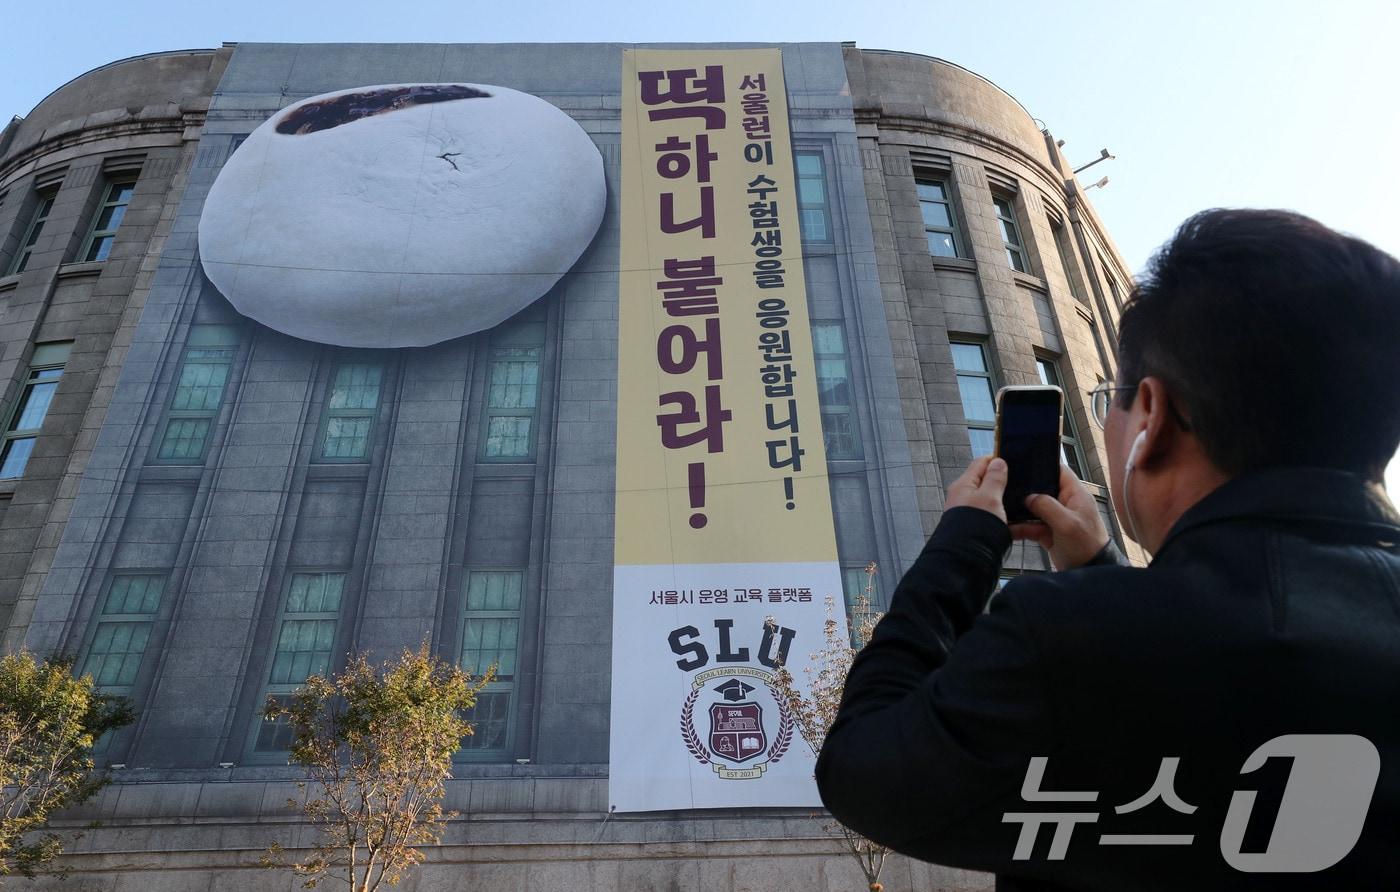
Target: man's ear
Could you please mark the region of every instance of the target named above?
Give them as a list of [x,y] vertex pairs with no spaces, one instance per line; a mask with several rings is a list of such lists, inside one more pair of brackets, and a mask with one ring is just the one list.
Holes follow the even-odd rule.
[[1163,381],[1157,376],[1147,376],[1140,380],[1134,405],[1141,417],[1145,417],[1145,426],[1141,429],[1145,436],[1143,443],[1138,449],[1135,464],[1137,468],[1149,467],[1170,453],[1178,446],[1177,439],[1182,433],[1171,417],[1169,393]]

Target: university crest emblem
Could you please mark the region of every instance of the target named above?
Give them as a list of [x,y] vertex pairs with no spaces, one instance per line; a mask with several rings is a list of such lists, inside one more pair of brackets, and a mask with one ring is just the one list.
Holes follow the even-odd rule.
[[754,687],[736,679],[732,679],[714,689],[723,695],[725,701],[710,705],[710,747],[718,757],[740,764],[767,750],[767,739],[762,722],[762,706],[752,702],[741,702],[744,696],[752,692]]
[[[750,667],[714,668],[700,674],[692,681],[692,689],[683,706],[680,725],[683,739],[689,751],[702,764],[709,764],[719,777],[726,779],[752,779],[761,777],[769,764],[776,764],[790,747],[793,731],[793,722],[786,704],[775,695],[776,728],[771,738],[765,725],[764,705],[747,698],[759,689],[741,679],[747,677],[761,682],[771,691],[772,673]],[[694,723],[695,707],[702,697],[716,697],[708,707],[709,721],[708,743],[699,734]],[[719,679],[721,684],[709,685]]]

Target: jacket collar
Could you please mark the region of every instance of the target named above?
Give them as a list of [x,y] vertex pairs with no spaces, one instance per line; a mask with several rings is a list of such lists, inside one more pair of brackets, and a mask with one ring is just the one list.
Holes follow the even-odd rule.
[[1226,521],[1246,518],[1325,526],[1336,532],[1393,543],[1400,540],[1400,514],[1381,486],[1355,474],[1333,469],[1313,467],[1275,467],[1245,473],[1231,479],[1198,501],[1178,518],[1154,556],[1154,563],[1184,533],[1201,527]]

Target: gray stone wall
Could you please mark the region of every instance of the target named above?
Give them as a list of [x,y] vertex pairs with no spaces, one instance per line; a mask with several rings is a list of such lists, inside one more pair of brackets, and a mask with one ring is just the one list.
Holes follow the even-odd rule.
[[[141,718],[107,747],[116,782],[67,818],[73,828],[102,821],[71,848],[69,889],[295,889],[295,879],[254,868],[266,844],[303,845],[309,832],[284,808],[298,773],[252,751],[281,602],[292,572],[335,569],[347,575],[334,651],[386,655],[426,639],[445,657],[459,653],[463,584],[474,568],[524,571],[523,635],[508,747],[485,758],[464,757],[447,792],[457,816],[410,890],[492,884],[529,889],[856,889],[856,869],[813,816],[778,809],[608,816],[606,811],[617,350],[620,45],[243,45],[219,55],[207,120],[183,117],[178,141],[149,146],[121,250],[98,271],[69,261],[104,159],[63,158],[71,167],[34,275],[0,285],[8,309],[0,321],[0,380],[16,381],[34,339],[73,337],[76,346],[34,476],[21,482],[0,522],[0,608],[16,602],[9,643],[82,655],[113,574],[143,570],[169,575],[132,691]],[[878,596],[885,599],[941,514],[944,489],[971,458],[949,337],[982,339],[998,384],[1034,383],[1036,355],[1058,358],[1092,483],[1103,484],[1102,443],[1081,394],[1110,369],[1117,308],[1105,275],[1129,278],[1053,141],[1012,98],[981,77],[936,59],[826,44],[783,44],[795,147],[823,157],[834,239],[804,247],[812,319],[841,324],[848,347],[861,454],[828,467],[842,565],[880,564]],[[533,309],[499,329],[425,349],[352,352],[296,340],[239,317],[199,272],[196,232],[204,197],[237,141],[279,108],[306,96],[347,87],[417,80],[494,83],[537,94],[573,116],[603,155],[609,197],[602,229],[575,269]],[[531,460],[501,464],[478,458],[491,345],[528,329],[542,345],[539,434]],[[187,341],[217,325],[237,336],[229,380],[202,462],[170,463],[154,459]],[[382,363],[386,377],[367,461],[332,465],[314,459],[335,363],[364,357]],[[934,168],[952,183],[967,256],[930,258],[913,178]],[[111,65],[66,86],[32,119],[46,131],[132,89]],[[893,859],[886,889],[990,889],[991,878]],[[992,188],[1014,198],[1029,268],[1009,269],[991,203]],[[0,184],[45,173],[31,133],[9,129],[0,168]],[[0,205],[0,253],[16,250],[17,202]],[[151,77],[194,83],[188,71],[166,58]],[[1047,566],[1032,549],[1013,554],[1011,566],[1031,573]]]
[[[4,385],[4,421],[8,421],[23,388],[35,343],[72,340],[72,350],[23,477],[0,481],[0,631],[7,649],[21,641],[35,598],[49,568],[103,418],[177,206],[209,98],[227,60],[227,52],[204,51],[157,55],[112,65],[58,89],[27,116],[7,126],[0,147],[0,271],[9,271],[28,231],[42,189],[58,187],[53,207],[22,274],[0,278],[0,380]],[[107,260],[88,263],[78,256],[108,180],[135,176],[136,189]]]
[[[1055,360],[1085,462],[1086,482],[1100,499],[1110,530],[1123,541],[1109,510],[1102,435],[1090,416],[1087,391],[1112,374],[1095,343],[1115,344],[1118,307],[1101,296],[1108,291],[1101,255],[1121,284],[1131,279],[1088,207],[1054,141],[1014,99],[978,75],[941,60],[909,54],[846,47],[846,54],[876,245],[877,266],[896,357],[907,439],[914,455],[920,512],[925,532],[931,531],[941,513],[942,492],[973,459],[950,343],[955,340],[982,344],[995,387],[1039,383],[1036,358]],[[916,186],[917,177],[942,180],[948,187],[960,243],[959,258],[934,257],[929,252]],[[993,203],[993,194],[1008,198],[1014,208],[1027,268],[1024,273],[1010,267]],[[1015,546],[1006,566],[1012,571],[1037,572],[1050,569],[1045,556],[1038,548]],[[1065,252],[1058,247],[1052,225],[1061,228]],[[1127,542],[1130,553],[1142,559],[1134,544]]]
[[[510,746],[486,760],[463,758],[448,803],[463,812],[417,888],[492,878],[536,888],[656,888],[845,888],[855,876],[815,819],[788,811],[606,817],[615,430],[621,45],[238,45],[217,88],[140,318],[63,537],[22,631],[30,648],[84,653],[113,574],[140,570],[169,574],[132,692],[141,718],[110,743],[104,759],[120,765],[113,786],[71,819],[104,821],[72,849],[77,886],[224,888],[231,870],[247,871],[266,843],[307,838],[283,808],[297,772],[253,751],[279,607],[291,572],[313,569],[343,570],[347,580],[334,649],[385,655],[426,638],[445,657],[458,653],[462,586],[471,569],[513,567],[525,570],[524,626]],[[538,443],[532,460],[502,465],[478,460],[489,346],[520,322],[427,349],[369,352],[387,371],[368,461],[329,465],[313,460],[334,363],[364,354],[298,341],[238,317],[199,272],[196,231],[204,196],[239,137],[297,98],[346,87],[407,81],[489,82],[531,92],[567,111],[593,138],[605,160],[609,203],[600,233],[578,264],[523,322],[544,331]],[[841,49],[829,44],[783,44],[795,144],[824,157],[835,238],[807,252],[812,317],[841,323],[846,336],[862,453],[830,467],[841,561],[848,566],[881,565],[881,598],[924,544],[908,441]],[[205,325],[236,331],[235,359],[203,461],[179,464],[154,460],[186,344]],[[900,861],[890,874],[932,888],[930,868]],[[279,889],[290,880],[240,871],[238,882]]]
[[[486,889],[530,890],[537,892],[848,892],[866,888],[855,862],[815,816],[748,811],[610,817],[597,813],[605,801],[606,781],[521,777],[450,782],[446,805],[461,813],[450,825],[441,845],[427,848],[426,861],[395,888],[419,892]],[[88,832],[63,860],[72,872],[65,880],[42,879],[30,884],[35,889],[89,892],[221,892],[232,889],[295,892],[303,882],[286,871],[272,872],[257,866],[270,840],[306,844],[308,832],[277,813],[286,797],[297,793],[291,783],[238,784],[240,798],[205,797],[211,785],[147,783],[108,788],[98,808],[105,826]],[[894,855],[889,858],[881,879],[888,892],[991,892],[994,883],[989,875],[928,864]]]
[[[619,45],[570,46],[561,68],[557,47],[376,47],[243,45],[217,89],[204,137],[99,449],[104,475],[90,475],[81,527],[71,527],[65,559],[27,633],[31,646],[81,649],[86,618],[114,569],[170,568],[154,665],[142,685],[143,716],[123,755],[158,768],[191,768],[242,759],[258,700],[275,607],[290,567],[335,567],[349,571],[349,598],[337,649],[385,653],[430,636],[450,653],[462,573],[472,565],[528,568],[527,643],[513,756],[550,763],[598,764],[606,760],[616,336]],[[318,466],[309,460],[329,369],[340,353],[240,321],[197,271],[195,234],[201,201],[236,138],[294,99],[345,86],[424,79],[497,83],[534,92],[569,112],[594,138],[606,161],[610,196],[603,229],[578,266],[543,302],[545,357],[539,446],[533,461],[507,465],[477,462],[486,333],[424,350],[379,351],[393,368],[374,452],[362,466]],[[874,558],[893,576],[921,547],[890,352],[869,251],[871,240],[839,52],[834,46],[786,47],[796,141],[825,154],[835,202],[837,240],[809,259],[813,317],[844,322],[851,348],[865,456],[832,468],[843,559],[856,566]],[[179,467],[150,461],[181,352],[193,324],[240,325],[242,345],[204,463]],[[138,520],[157,488],[176,517],[152,534]],[[344,522],[318,524],[302,512],[334,494],[321,513]]]

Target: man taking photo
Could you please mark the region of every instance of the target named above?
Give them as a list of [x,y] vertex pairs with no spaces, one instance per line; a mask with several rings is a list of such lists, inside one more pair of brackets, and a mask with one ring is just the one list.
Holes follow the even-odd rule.
[[[869,838],[915,858],[998,873],[998,890],[1400,889],[1400,516],[1382,488],[1383,471],[1400,443],[1400,262],[1364,242],[1287,211],[1214,210],[1191,217],[1156,257],[1121,315],[1119,380],[1094,391],[1095,415],[1103,426],[1113,504],[1126,529],[1153,558],[1145,569],[1122,562],[1082,484],[1062,468],[1059,497],[1031,496],[1026,505],[1044,523],[1007,526],[1002,500],[1008,472],[1002,459],[978,458],[948,491],[943,517],[848,676],[844,700],[816,765],[819,789],[833,816]],[[1017,538],[1044,545],[1058,572],[1017,577],[993,598],[1003,555]]]

